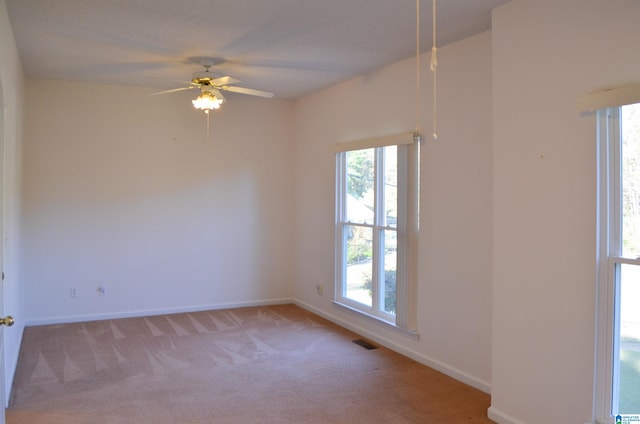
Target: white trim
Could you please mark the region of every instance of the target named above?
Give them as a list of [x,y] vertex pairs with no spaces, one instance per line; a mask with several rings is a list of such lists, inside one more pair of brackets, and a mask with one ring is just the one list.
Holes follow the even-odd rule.
[[[349,151],[340,151],[336,153],[336,170],[335,257],[335,273],[334,300],[351,309],[359,309],[361,313],[389,322],[393,319],[392,328],[402,328],[404,333],[416,336],[417,316],[417,306],[415,301],[417,289],[417,249],[419,186],[419,134],[410,133],[411,143],[400,144],[397,150],[397,178],[398,220],[396,228],[386,227],[386,223],[380,218],[384,216],[384,190],[378,186],[384,178],[385,148],[375,147],[375,165],[374,192],[376,193],[374,222],[369,224],[353,223],[347,220],[345,207],[347,195],[346,174],[347,170],[346,157]],[[346,263],[345,246],[347,242],[345,228],[348,225],[371,228],[373,256],[372,281],[377,283],[372,285],[372,300],[371,305],[352,304],[346,293]],[[381,258],[381,230],[396,230],[397,238],[396,298],[396,315],[390,315],[383,310],[381,298],[384,294],[379,283],[384,273]],[[407,133],[397,136],[384,137],[378,140],[391,141],[400,139],[407,140]],[[372,141],[363,139],[363,143]]]
[[435,359],[404,347],[390,340],[328,313],[299,300],[290,298],[284,298],[265,301],[242,302],[210,305],[203,305],[190,307],[132,311],[128,312],[104,314],[84,315],[26,320],[26,326],[31,326],[83,322],[108,319],[129,318],[178,313],[195,312],[209,310],[229,309],[245,307],[264,306],[288,304],[293,304],[328,320],[344,328],[367,338],[372,341],[419,362],[463,383],[489,394],[491,390],[490,383],[448,365]]
[[594,385],[593,416],[598,423],[609,424],[615,422],[612,416],[613,406],[618,404],[618,386],[612,383],[619,380],[619,355],[617,351],[619,347],[619,321],[620,283],[617,271],[618,264],[640,265],[640,260],[622,257],[622,248],[621,173],[621,152],[620,107],[597,110],[597,129],[598,139],[597,162],[598,166],[597,195],[597,255],[596,268],[598,279],[596,293],[596,319]]
[[26,320],[26,327],[31,326],[83,322],[108,319],[129,318],[178,313],[195,312],[209,310],[229,309],[247,307],[293,304],[330,321],[344,328],[369,339],[374,342],[423,364],[461,382],[488,394],[492,391],[490,383],[448,365],[440,361],[410,349],[404,347],[390,340],[328,313],[299,300],[291,298],[283,298],[264,301],[241,302],[209,305],[203,305],[190,307],[132,311],[119,313],[84,315]]
[[589,112],[607,108],[632,104],[640,102],[640,84],[634,84],[621,87],[607,89],[591,93],[581,96],[577,99],[577,107],[580,112]]
[[281,298],[268,300],[226,303],[168,308],[144,310],[129,311],[113,313],[78,315],[70,316],[30,319],[26,320],[25,326],[34,326],[93,321],[111,319],[130,318],[182,313],[195,312],[211,310],[230,309],[247,307],[266,306],[288,304],[294,303],[293,298]]
[[[499,424],[527,424],[522,421],[512,417],[506,414],[500,410],[492,406],[488,410],[488,418],[494,421]],[[588,422],[584,424],[596,424],[596,422]]]
[[396,310],[395,323],[397,327],[408,329],[415,329],[415,319],[410,315],[414,309],[412,299],[409,295],[413,282],[409,279],[414,275],[410,267],[414,264],[413,260],[415,252],[411,250],[411,232],[417,224],[409,220],[416,219],[415,215],[411,214],[413,204],[416,193],[410,191],[414,186],[411,178],[416,176],[410,172],[413,158],[408,148],[398,148],[397,153],[398,164],[407,164],[403,167],[397,166],[397,217],[397,243],[396,256],[397,260],[396,279]]
[[396,145],[412,144],[416,141],[414,131],[410,132],[406,132],[398,134],[378,137],[375,137],[336,144],[330,147],[333,153],[339,153],[349,151],[358,150]]
[[508,415],[502,411],[498,409],[493,406],[488,408],[487,414],[488,418],[494,421],[499,424],[526,424],[526,423]]
[[[372,235],[372,262],[371,307],[370,312],[374,314],[383,314],[386,312],[384,302],[385,289],[384,252],[384,237],[382,234],[385,230],[387,225],[384,218],[386,202],[385,201],[385,184],[386,158],[388,157],[386,149],[379,148],[374,151],[374,169],[375,173],[374,180],[374,219],[371,227]],[[343,280],[342,284],[346,285],[348,280]],[[399,228],[394,231],[399,234]],[[342,267],[348,268],[348,262],[347,265]],[[400,182],[398,179],[397,183],[399,186]],[[396,270],[396,279],[398,273]],[[398,214],[398,221],[400,217]],[[396,145],[395,149],[398,150]]]
[[370,314],[363,312],[344,303],[334,300],[332,302],[337,309],[357,316],[375,324],[417,341],[419,340],[420,336],[417,331],[403,328]]
[[410,358],[420,363],[485,393],[491,394],[491,385],[490,383],[451,366],[445,363],[416,351],[405,347],[385,337],[383,337],[377,332],[372,332],[352,323],[299,300],[294,299],[294,304],[326,319],[338,325],[385,347]]
[[598,279],[596,293],[595,378],[593,406],[593,415],[600,420],[605,420],[610,414],[612,403],[612,372],[613,354],[612,350],[613,342],[613,315],[611,307],[615,297],[609,279],[610,273],[608,257],[610,244],[609,237],[614,237],[615,231],[611,226],[611,206],[609,200],[610,193],[614,190],[613,183],[610,179],[611,174],[610,169],[615,163],[609,140],[610,134],[610,120],[608,111],[598,111],[597,122],[598,141],[597,154],[598,171],[597,188],[597,240],[596,273]]
[[[334,254],[334,262],[335,266],[334,273],[334,282],[346,281],[346,271],[345,267],[336,265],[343,262],[345,253],[343,248],[346,244],[346,235],[341,223],[346,221],[345,217],[346,211],[346,183],[345,179],[346,161],[346,155],[342,154],[336,154],[336,172],[335,201],[336,211],[335,209],[334,236],[335,241]],[[344,290],[344,284],[333,284],[334,299],[344,297],[343,288]]]

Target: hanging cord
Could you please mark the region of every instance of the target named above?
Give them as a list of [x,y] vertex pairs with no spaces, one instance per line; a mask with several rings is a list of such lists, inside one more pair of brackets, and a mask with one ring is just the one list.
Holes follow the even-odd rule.
[[433,30],[433,42],[430,68],[433,74],[433,138],[436,139],[438,138],[437,133],[437,64],[438,66],[437,58],[436,35],[436,1],[438,0],[433,0],[433,13],[432,11],[433,20],[432,24]]
[[420,134],[421,105],[420,98],[421,73],[420,58],[420,0],[416,0],[416,96],[415,100],[416,104],[415,106],[416,112],[416,127],[414,136]]

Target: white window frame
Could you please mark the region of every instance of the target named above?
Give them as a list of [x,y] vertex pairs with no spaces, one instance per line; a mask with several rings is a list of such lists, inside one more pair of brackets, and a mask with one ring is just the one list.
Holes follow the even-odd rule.
[[621,107],[617,106],[597,110],[597,119],[598,148],[597,153],[598,172],[597,205],[597,293],[596,371],[595,376],[594,410],[597,424],[614,424],[614,415],[613,406],[618,404],[619,388],[613,383],[619,381],[619,371],[620,299],[620,265],[627,264],[640,266],[640,259],[624,257],[622,250],[622,215],[621,206],[622,160]]
[[618,302],[620,283],[616,270],[622,262],[640,266],[640,261],[622,257],[622,253],[618,247],[622,236],[620,203],[621,165],[621,141],[620,112],[622,106],[640,102],[640,84],[635,84],[608,88],[583,95],[578,98],[576,104],[578,111],[591,117],[590,112],[597,111],[597,196],[596,251],[596,318],[594,388],[593,413],[595,421],[602,424],[614,424],[612,406],[618,402],[617,388],[614,388],[615,375],[619,370],[615,363],[619,355],[614,350],[618,344],[619,329],[616,314],[620,306]]
[[610,237],[615,237],[617,225],[614,218],[619,212],[619,208],[612,197],[620,187],[620,175],[613,172],[619,162],[620,148],[615,148],[616,144],[613,139],[620,134],[619,119],[619,108],[598,109],[597,116],[598,148],[597,153],[598,173],[597,246],[598,250],[596,263],[598,283],[597,298],[597,320],[596,391],[595,398],[596,419],[598,423],[606,424],[613,423],[612,406],[617,398],[613,385],[614,377],[613,365],[615,356],[613,351],[615,332],[614,320],[615,282],[610,255],[610,248],[614,244]]
[[[419,135],[412,133],[405,133],[398,135],[364,140],[336,145],[334,149],[336,156],[336,166],[335,265],[334,305],[340,309],[354,314],[417,340],[419,336],[416,329],[417,251],[419,188]],[[345,297],[344,285],[346,280],[346,267],[344,249],[347,235],[343,228],[350,224],[346,219],[346,152],[374,148],[376,149],[376,163],[381,159],[380,148],[392,145],[398,145],[398,212],[397,233],[396,307],[395,316],[378,309],[380,295],[375,289],[373,295],[373,307],[361,304]],[[374,245],[379,244],[378,232],[387,229],[380,221],[381,212],[377,210],[375,222],[367,226],[372,228]],[[382,172],[378,165],[376,180],[380,179]],[[375,280],[380,270],[373,269]],[[378,193],[384,190],[376,186]],[[385,203],[377,201],[378,205]]]

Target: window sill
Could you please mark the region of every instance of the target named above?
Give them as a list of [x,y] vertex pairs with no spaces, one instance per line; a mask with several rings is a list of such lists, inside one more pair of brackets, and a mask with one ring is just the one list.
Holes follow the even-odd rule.
[[340,302],[334,300],[332,302],[337,309],[346,312],[364,319],[367,321],[375,324],[416,341],[420,338],[419,334],[416,330],[412,330],[399,327],[389,322],[377,317],[365,313],[355,308]]

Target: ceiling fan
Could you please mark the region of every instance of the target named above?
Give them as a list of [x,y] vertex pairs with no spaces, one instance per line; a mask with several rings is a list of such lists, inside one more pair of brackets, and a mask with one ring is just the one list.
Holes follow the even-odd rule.
[[209,70],[211,67],[224,62],[224,59],[209,57],[194,57],[189,60],[203,66],[205,70],[194,73],[190,82],[187,82],[188,86],[152,93],[155,95],[165,94],[199,88],[200,92],[199,96],[192,101],[195,108],[203,110],[207,115],[211,109],[219,109],[221,104],[227,101],[220,91],[226,91],[268,98],[272,98],[274,94],[270,92],[248,88],[233,85],[242,82],[235,78],[228,76],[217,76]]

